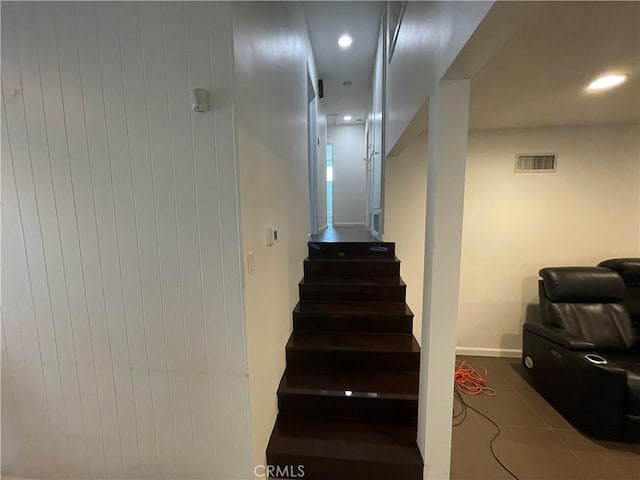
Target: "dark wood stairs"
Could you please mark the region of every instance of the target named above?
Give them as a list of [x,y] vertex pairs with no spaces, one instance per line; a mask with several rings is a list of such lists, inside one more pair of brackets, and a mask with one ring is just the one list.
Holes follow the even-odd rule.
[[412,333],[413,314],[405,302],[406,286],[400,277],[400,262],[395,256],[395,244],[387,242],[309,242],[309,256],[304,263],[304,277],[299,285],[299,302],[293,312],[293,332],[286,346],[287,367],[278,388],[279,413],[267,449],[267,462],[272,468],[271,478],[299,478],[302,471],[307,480],[377,479],[418,480],[423,478],[423,462],[416,444],[420,349]]

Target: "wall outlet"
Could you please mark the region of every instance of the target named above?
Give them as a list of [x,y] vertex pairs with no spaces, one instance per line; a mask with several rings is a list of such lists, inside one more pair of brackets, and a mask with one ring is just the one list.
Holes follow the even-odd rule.
[[275,227],[271,225],[267,225],[267,246],[271,246],[278,242],[278,232],[276,228],[277,227]]

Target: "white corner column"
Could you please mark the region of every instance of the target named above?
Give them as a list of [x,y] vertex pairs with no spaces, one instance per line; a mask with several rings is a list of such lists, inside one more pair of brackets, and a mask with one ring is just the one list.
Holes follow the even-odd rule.
[[465,167],[467,147],[470,80],[440,82],[430,98],[425,252],[422,331],[422,345],[418,431],[418,445],[425,461],[425,479],[434,480],[448,479],[450,472],[453,391],[459,291],[464,193]]

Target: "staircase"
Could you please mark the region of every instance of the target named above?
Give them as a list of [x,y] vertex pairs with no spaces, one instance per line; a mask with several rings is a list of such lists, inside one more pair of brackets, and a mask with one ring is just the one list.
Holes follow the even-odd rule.
[[293,311],[293,332],[286,346],[287,366],[278,389],[279,414],[267,448],[267,460],[272,478],[303,478],[309,480],[376,479],[419,480],[423,475],[423,462],[416,444],[420,349],[412,334],[413,315],[405,302],[406,286],[400,277],[400,262],[395,256],[394,243],[372,242],[327,243],[309,242],[309,256],[304,262],[304,277],[299,284],[300,301]]

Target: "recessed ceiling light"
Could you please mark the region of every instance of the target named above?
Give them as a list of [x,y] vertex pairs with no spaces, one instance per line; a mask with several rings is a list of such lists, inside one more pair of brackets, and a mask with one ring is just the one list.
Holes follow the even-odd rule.
[[344,121],[350,121],[352,120],[352,116],[348,115],[347,115],[343,117]]
[[606,89],[614,87],[620,85],[626,81],[629,75],[619,74],[613,74],[611,75],[605,75],[598,78],[588,85],[587,90],[594,91]]
[[345,48],[349,47],[352,43],[352,38],[349,36],[345,34],[346,35],[343,35],[339,38],[338,43],[340,47]]

